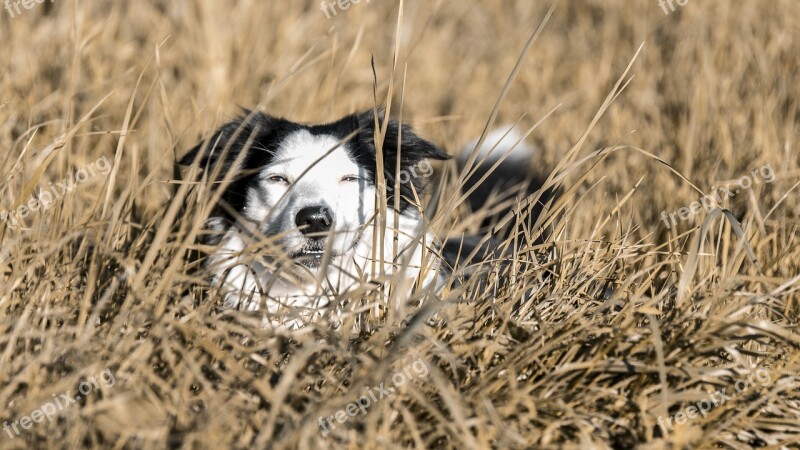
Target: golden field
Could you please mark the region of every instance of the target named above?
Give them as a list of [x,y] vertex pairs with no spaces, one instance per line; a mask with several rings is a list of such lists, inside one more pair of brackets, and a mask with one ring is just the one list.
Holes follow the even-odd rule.
[[[797,331],[800,308],[800,153],[797,148],[800,131],[800,2],[693,0],[666,13],[656,0],[510,0],[364,0],[330,15],[331,1],[183,0],[61,0],[12,4],[0,14],[0,271],[0,448],[461,448],[800,448],[800,335]],[[224,310],[216,293],[207,292],[190,254],[207,210],[196,186],[177,180],[173,165],[184,152],[246,106],[301,122],[323,122],[375,106],[377,101],[454,156],[489,125],[518,124],[540,151],[530,168],[563,192],[541,222],[554,230],[543,245],[520,245],[509,266],[439,293],[421,289],[408,299],[367,288],[337,302],[346,320],[338,327],[327,318],[298,330],[264,328],[258,313]],[[480,231],[464,206],[439,211],[433,232],[442,237]],[[340,424],[335,414],[400,373],[407,381]],[[718,208],[666,226],[664,218],[724,188]],[[54,200],[32,212],[23,208],[47,189]],[[439,192],[455,192],[453,176],[434,182]],[[336,427],[325,434],[319,419],[332,416]],[[556,257],[543,261],[535,255],[554,249]],[[452,174],[454,163],[438,164],[441,173]],[[69,192],[58,185],[75,179]]]

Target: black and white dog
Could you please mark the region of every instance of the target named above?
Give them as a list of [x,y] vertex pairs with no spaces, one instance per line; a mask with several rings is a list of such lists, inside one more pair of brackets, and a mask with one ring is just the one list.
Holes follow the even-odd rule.
[[[441,286],[459,253],[467,254],[466,239],[443,245],[423,227],[421,200],[425,197],[428,176],[434,173],[430,161],[451,158],[435,145],[419,137],[408,126],[370,111],[347,116],[330,124],[306,125],[252,111],[225,125],[183,157],[179,165],[193,167],[219,198],[206,224],[210,234],[202,241],[215,248],[204,262],[215,288],[222,290],[227,308],[265,311],[270,323],[297,326],[312,319],[335,296],[364,286],[364,280],[391,279],[394,290],[412,291],[415,286]],[[526,174],[532,148],[517,141],[518,135],[511,133],[497,146],[498,135],[490,135],[486,142],[496,147],[493,154],[470,179],[469,185],[486,176],[482,185],[468,198],[473,206],[480,206],[492,188],[528,181],[527,193],[539,187]],[[511,155],[490,174],[484,173],[508,149]],[[382,128],[386,129],[380,152],[375,141]],[[292,310],[288,323],[279,321],[280,312]],[[383,173],[377,173],[378,161],[382,160]],[[386,203],[380,208],[381,196],[385,195]]]

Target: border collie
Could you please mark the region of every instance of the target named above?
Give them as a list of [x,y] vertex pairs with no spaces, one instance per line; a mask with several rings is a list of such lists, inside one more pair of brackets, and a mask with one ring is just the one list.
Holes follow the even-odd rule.
[[[208,139],[194,147],[179,162],[206,183],[215,205],[206,223],[207,233],[202,241],[213,248],[204,263],[213,288],[223,291],[225,307],[266,312],[266,320],[274,325],[297,327],[314,319],[324,306],[341,294],[365,286],[364,280],[391,280],[392,289],[411,293],[415,285],[437,289],[443,285],[460,255],[472,250],[469,239],[440,242],[424,228],[422,204],[432,169],[429,161],[450,159],[449,155],[433,144],[419,137],[409,126],[385,117],[383,112],[368,111],[347,116],[330,124],[306,125],[252,111],[222,126]],[[527,193],[536,187],[525,173],[532,149],[523,143],[493,172],[488,170],[507,149],[510,154],[519,136],[509,135],[470,178],[465,186],[476,188],[468,200],[475,209],[488,199],[491,188],[528,181]],[[485,185],[475,186],[480,178]],[[383,143],[375,145],[382,134]]]

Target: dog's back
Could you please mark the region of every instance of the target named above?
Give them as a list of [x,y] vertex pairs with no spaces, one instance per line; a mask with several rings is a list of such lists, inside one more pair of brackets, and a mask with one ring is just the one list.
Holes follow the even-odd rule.
[[[457,160],[459,173],[466,176],[463,186],[463,192],[468,194],[466,200],[472,212],[481,216],[480,230],[476,233],[447,239],[442,248],[443,258],[453,267],[462,267],[474,262],[504,257],[501,246],[513,233],[528,231],[536,238],[530,244],[541,244],[549,234],[549,226],[536,226],[545,209],[557,196],[557,189],[553,187],[544,188],[543,172],[529,169],[536,155],[536,148],[526,141],[523,135],[510,126],[501,126],[488,133],[478,149],[479,139],[474,140],[465,146]],[[512,253],[515,249],[513,245],[507,247],[506,254]],[[541,190],[540,195],[534,195]]]

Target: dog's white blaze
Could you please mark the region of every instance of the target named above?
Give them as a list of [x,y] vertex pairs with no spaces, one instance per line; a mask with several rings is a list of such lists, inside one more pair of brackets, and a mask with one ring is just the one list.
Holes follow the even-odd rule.
[[[262,169],[257,189],[251,189],[248,195],[248,203],[245,209],[245,216],[254,222],[258,222],[269,216],[269,212],[278,208],[285,213],[282,218],[273,212],[271,222],[267,224],[272,229],[279,224],[273,221],[283,219],[286,223],[280,224],[283,232],[294,226],[294,216],[300,208],[317,204],[325,204],[336,212],[343,211],[341,219],[352,220],[353,202],[358,200],[367,186],[363,183],[341,180],[346,176],[355,176],[363,178],[367,175],[348,155],[345,146],[336,137],[325,135],[314,135],[303,129],[291,135],[281,143],[274,156],[272,163]],[[290,184],[269,181],[273,176],[285,177]],[[337,207],[341,203],[345,203],[341,209]]]
[[[346,145],[333,136],[323,135],[314,135],[303,129],[287,137],[277,149],[272,162],[262,169],[258,184],[249,189],[247,205],[244,212],[245,217],[257,224],[266,235],[280,235],[279,242],[288,254],[300,250],[308,243],[306,237],[297,227],[295,219],[299,211],[305,207],[326,206],[333,214],[331,250],[336,254],[342,254],[352,247],[357,233],[370,217],[374,208],[374,187],[366,180],[367,172],[353,161],[347,153]],[[287,179],[288,183],[270,181],[273,176]],[[357,181],[348,180],[344,177],[357,177]]]

